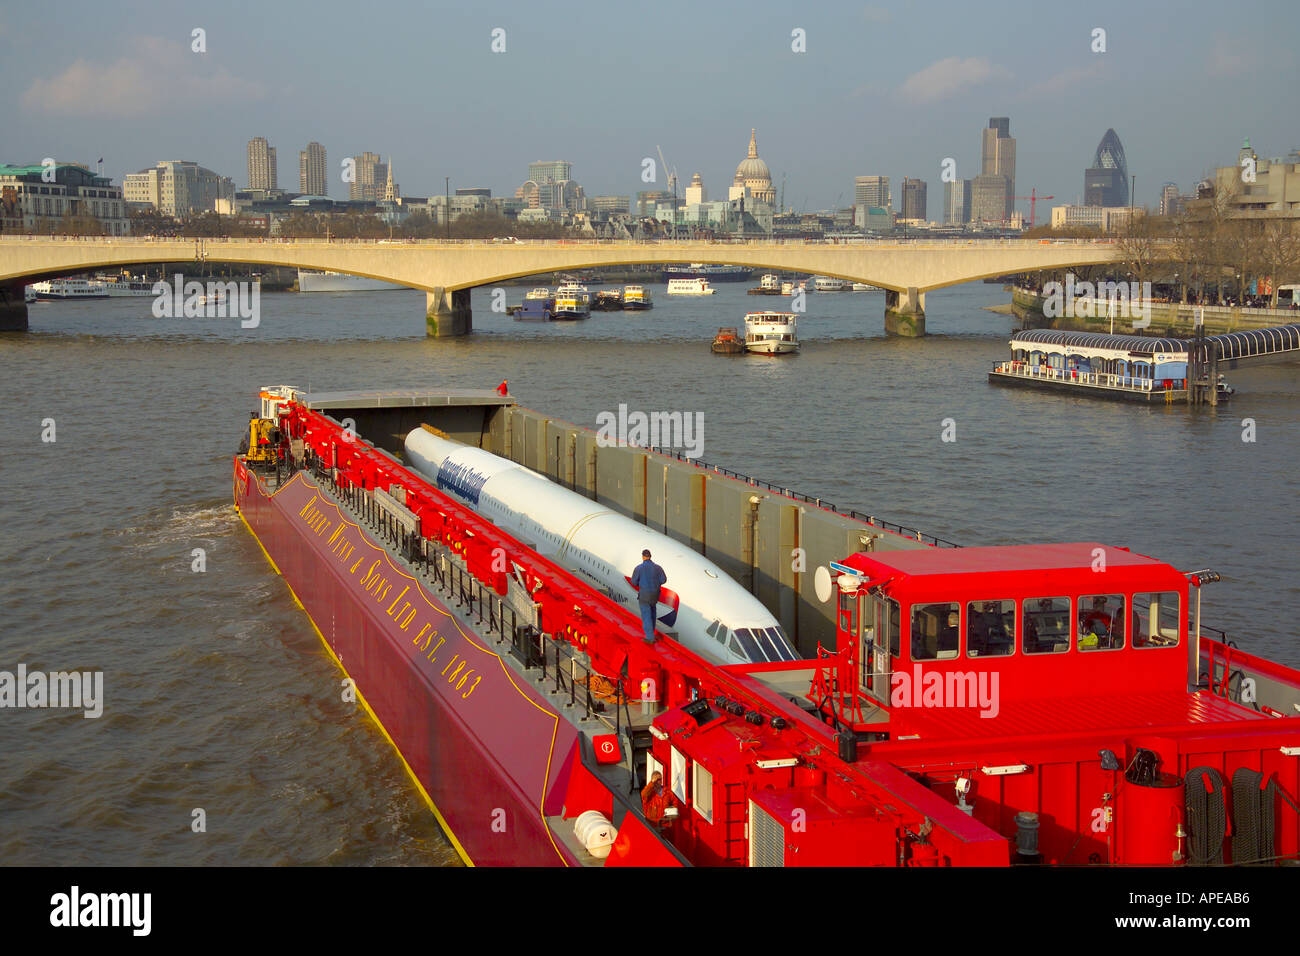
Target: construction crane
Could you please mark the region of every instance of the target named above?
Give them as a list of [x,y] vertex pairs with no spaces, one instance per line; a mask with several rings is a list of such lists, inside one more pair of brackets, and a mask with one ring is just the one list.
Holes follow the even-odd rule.
[[1016,196],[1010,197],[1014,200],[1030,200],[1030,208],[1031,230],[1035,225],[1036,203],[1038,198],[1044,199],[1045,201],[1055,199],[1054,195],[1039,197],[1036,195],[1036,188],[1031,188],[1031,194],[1028,196]]
[[676,191],[677,181],[677,174],[675,168],[669,168],[661,148],[656,145],[661,167],[667,176],[667,184],[672,197],[673,213],[673,238],[677,238],[678,224],[678,212]]
[[656,146],[660,162],[660,165],[667,176],[667,181],[668,189],[672,197],[675,205],[676,199],[677,173],[675,168],[670,168],[665,159],[661,147]]

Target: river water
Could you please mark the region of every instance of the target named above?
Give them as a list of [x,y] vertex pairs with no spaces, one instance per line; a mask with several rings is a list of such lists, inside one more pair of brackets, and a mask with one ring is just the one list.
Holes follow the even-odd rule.
[[[1217,409],[1146,407],[992,387],[985,381],[989,365],[1004,356],[1012,319],[984,310],[1009,298],[997,285],[973,284],[928,295],[927,339],[885,339],[882,294],[811,294],[800,322],[801,354],[783,358],[714,356],[707,345],[719,325],[741,325],[745,310],[784,306],[786,299],[745,296],[745,284],[723,285],[708,299],[667,297],[657,283],[655,308],[645,313],[598,313],[576,324],[522,323],[491,311],[490,289],[473,293],[474,335],[452,341],[425,338],[423,293],[266,294],[255,330],[232,319],[155,319],[150,298],[33,305],[30,333],[0,335],[5,384],[0,549],[0,670],[103,670],[107,703],[99,720],[69,711],[0,709],[0,860],[13,864],[456,864],[456,858],[376,726],[340,696],[340,675],[232,508],[230,462],[260,386],[282,383],[325,390],[384,387],[492,387],[505,377],[521,403],[585,426],[625,402],[631,410],[703,412],[703,459],[966,544],[1096,540],[1157,556],[1187,570],[1212,566],[1225,580],[1205,590],[1205,621],[1227,630],[1246,649],[1300,666],[1300,643],[1291,629],[1300,557],[1293,520],[1300,421],[1300,375],[1285,366],[1230,373],[1235,400]],[[205,550],[206,571],[193,570],[195,548]],[[41,440],[53,418],[55,442]]]

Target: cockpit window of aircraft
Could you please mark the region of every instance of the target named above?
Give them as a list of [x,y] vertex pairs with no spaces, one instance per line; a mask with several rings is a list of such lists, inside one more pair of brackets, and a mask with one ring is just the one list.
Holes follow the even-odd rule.
[[744,647],[745,655],[752,663],[791,661],[798,659],[780,626],[764,628],[738,628],[734,633]]
[[753,662],[761,662],[769,659],[760,650],[750,629],[744,628],[737,628],[734,633],[744,649],[744,657]]

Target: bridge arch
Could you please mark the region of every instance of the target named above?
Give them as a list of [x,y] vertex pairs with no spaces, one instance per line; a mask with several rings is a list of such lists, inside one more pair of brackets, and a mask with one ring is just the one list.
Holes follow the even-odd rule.
[[923,332],[924,292],[999,275],[1101,264],[1121,259],[1114,240],[903,240],[899,241],[721,240],[511,240],[167,239],[108,237],[0,237],[0,286],[8,287],[70,273],[156,262],[178,264],[213,261],[342,272],[387,281],[427,292],[430,330],[436,334],[459,334],[470,329],[468,289],[530,275],[622,265],[692,262],[738,265],[761,270],[804,272],[866,283],[891,292],[887,311],[914,317],[911,330]]

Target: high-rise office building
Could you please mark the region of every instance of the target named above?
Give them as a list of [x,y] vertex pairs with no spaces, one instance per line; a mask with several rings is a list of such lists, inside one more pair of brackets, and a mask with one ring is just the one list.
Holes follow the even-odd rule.
[[971,182],[970,221],[976,223],[1003,223],[1009,221],[1008,204],[1009,187],[1006,176],[995,174],[981,174]]
[[572,180],[572,164],[566,161],[539,161],[528,164],[528,179],[522,186],[522,198],[526,199],[532,207],[544,209],[551,213],[572,212],[583,210],[586,206],[585,194],[581,186]]
[[354,158],[354,181],[350,184],[349,199],[376,202],[384,201],[388,174],[388,165],[382,162],[379,155],[371,152],[364,152]]
[[1004,177],[1006,189],[1002,216],[994,217],[1003,220],[1009,220],[1014,207],[1016,159],[1016,140],[1009,135],[1009,117],[991,117],[988,126],[982,131],[981,166],[981,176],[995,175]]
[[1113,129],[1108,129],[1097,147],[1092,164],[1085,172],[1084,206],[1120,207],[1129,205],[1129,178],[1124,151],[1117,135]]
[[162,215],[178,219],[185,219],[193,215],[216,210],[218,201],[233,199],[235,191],[233,180],[189,161],[162,161],[152,168],[129,174],[124,179],[123,194],[128,206],[151,207]]
[[1165,183],[1162,188],[1160,202],[1159,212],[1161,216],[1177,216],[1182,210],[1182,202],[1176,183]]
[[312,141],[305,150],[300,151],[299,189],[303,194],[316,196],[328,196],[328,189],[326,175],[327,162],[325,149],[320,143]]
[[971,197],[971,180],[967,179],[945,183],[944,208],[944,225],[962,225],[970,221]]
[[269,190],[278,188],[276,149],[270,146],[264,137],[256,137],[249,141],[247,149],[248,163],[248,188],[255,190]]
[[914,220],[925,221],[927,208],[927,182],[920,179],[905,177],[902,188],[902,203],[901,218],[907,220]]
[[892,198],[890,192],[890,178],[886,176],[857,176],[855,180],[855,204],[888,209],[892,207]]

